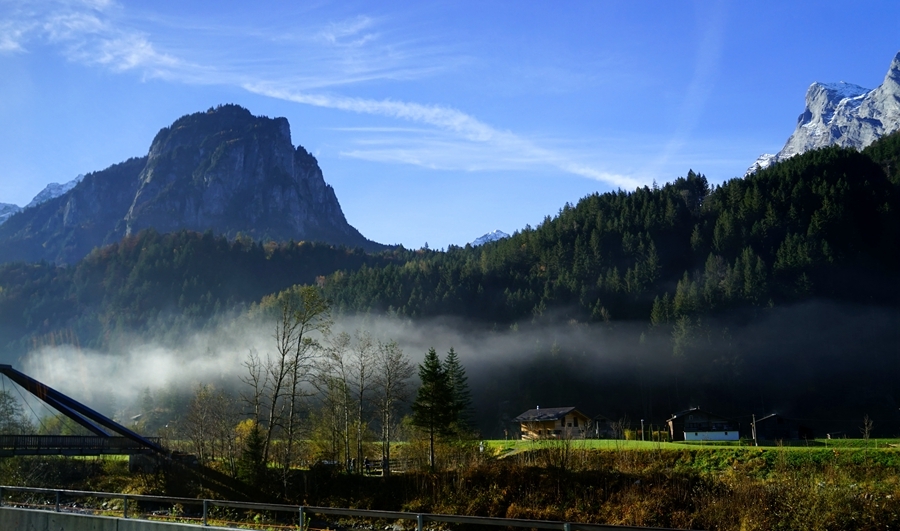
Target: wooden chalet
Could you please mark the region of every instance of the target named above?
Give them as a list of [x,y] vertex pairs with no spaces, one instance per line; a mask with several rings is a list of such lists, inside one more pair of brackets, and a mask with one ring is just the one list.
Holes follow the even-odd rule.
[[557,439],[564,438],[568,439],[585,438],[590,418],[573,407],[537,408],[526,411],[512,420],[520,424],[521,439],[529,440],[538,439]]
[[739,426],[729,419],[697,408],[693,408],[674,414],[666,421],[672,441],[739,441]]

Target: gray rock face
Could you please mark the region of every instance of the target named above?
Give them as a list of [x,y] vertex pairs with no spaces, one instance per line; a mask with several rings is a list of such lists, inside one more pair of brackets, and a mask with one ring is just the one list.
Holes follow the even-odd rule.
[[900,129],[900,52],[893,60],[882,85],[872,90],[846,83],[813,83],[806,93],[806,108],[798,119],[797,128],[777,155],[764,154],[748,169],[748,174],[777,162],[807,151],[833,145],[862,149],[884,136]]
[[[289,123],[285,118],[254,117],[247,110],[234,106],[226,106],[207,113],[200,113],[184,117],[159,133],[151,146],[146,166],[139,176],[139,187],[124,218],[126,235],[151,227],[161,232],[185,229],[200,231],[212,229],[217,233],[232,235],[241,232],[256,239],[288,240],[293,239],[316,240],[358,246],[368,242],[346,220],[333,190],[325,181],[315,158],[301,147],[294,148],[291,142]],[[197,130],[210,132],[198,135]]]
[[26,210],[0,226],[0,261],[43,259],[59,263],[73,263],[95,248],[148,228],[161,232],[190,230],[234,237],[239,233],[257,240],[296,241],[318,241],[372,250],[384,247],[368,240],[347,223],[332,187],[326,184],[316,159],[302,147],[293,148],[287,119],[257,117],[239,106],[228,105],[182,117],[156,135],[148,155],[89,174],[66,193]]

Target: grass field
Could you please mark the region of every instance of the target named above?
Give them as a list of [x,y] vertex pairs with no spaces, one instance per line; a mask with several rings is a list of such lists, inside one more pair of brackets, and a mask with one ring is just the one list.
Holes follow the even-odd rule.
[[872,438],[867,441],[860,439],[820,439],[783,442],[775,441],[760,441],[759,446],[754,446],[752,441],[720,442],[669,442],[599,439],[572,440],[568,441],[552,440],[535,441],[521,440],[485,440],[486,447],[503,455],[544,448],[555,448],[565,444],[571,449],[582,450],[653,450],[704,449],[769,448],[781,448],[792,451],[833,448],[837,449],[900,450],[900,439],[892,438],[876,439]]

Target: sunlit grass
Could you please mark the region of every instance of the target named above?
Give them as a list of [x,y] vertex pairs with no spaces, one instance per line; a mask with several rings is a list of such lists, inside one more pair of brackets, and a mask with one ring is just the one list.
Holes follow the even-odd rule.
[[[502,455],[546,448],[555,448],[566,444],[570,449],[589,450],[635,450],[688,449],[724,449],[733,450],[741,448],[751,449],[757,447],[752,441],[746,440],[731,442],[710,441],[706,442],[669,442],[610,439],[584,439],[562,440],[548,439],[550,440],[490,440],[484,441],[487,448]],[[785,441],[760,441],[758,448],[781,448],[792,451],[829,448],[846,449],[900,451],[900,439],[892,438],[862,440],[860,439],[824,439]]]

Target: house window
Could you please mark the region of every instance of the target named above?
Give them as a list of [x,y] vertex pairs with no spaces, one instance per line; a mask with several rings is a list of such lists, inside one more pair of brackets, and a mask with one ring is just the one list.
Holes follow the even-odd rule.
[[567,422],[567,427],[571,428],[572,427],[572,423],[570,421],[568,424]]

